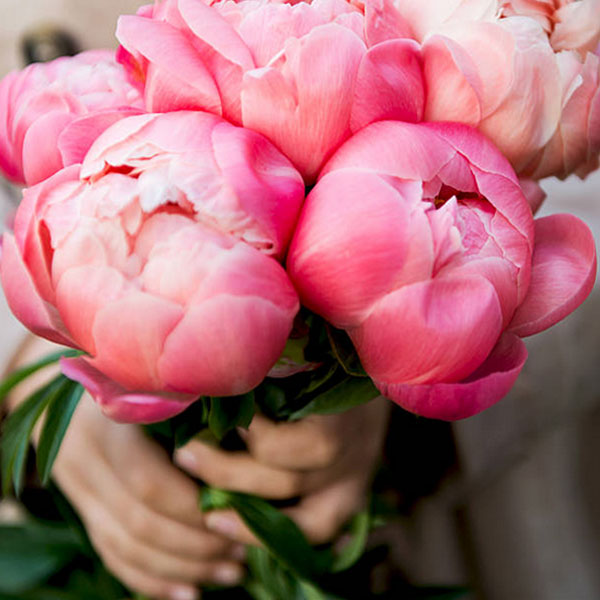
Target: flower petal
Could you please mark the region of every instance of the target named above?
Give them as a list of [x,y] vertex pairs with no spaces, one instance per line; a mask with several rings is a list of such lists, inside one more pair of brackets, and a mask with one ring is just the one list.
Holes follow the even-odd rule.
[[101,408],[103,413],[112,420],[122,423],[142,423],[147,424],[166,420],[182,412],[195,401],[196,397],[174,394],[155,394],[128,391],[90,365],[87,359],[83,358],[62,358],[60,362],[62,371],[69,378],[82,384]]
[[486,360],[474,373],[462,382],[454,383],[438,383],[425,385],[387,384],[375,383],[382,393],[408,411],[429,418],[451,421],[470,417],[488,408],[503,398],[508,392],[517,378],[527,358],[527,351],[522,341],[516,335],[504,334]]
[[530,287],[524,300],[517,310],[509,328],[514,333],[522,337],[535,334],[550,327],[569,314],[582,303],[592,290],[596,274],[596,255],[593,234],[583,222],[573,215],[560,214],[537,219],[535,223],[535,242]]

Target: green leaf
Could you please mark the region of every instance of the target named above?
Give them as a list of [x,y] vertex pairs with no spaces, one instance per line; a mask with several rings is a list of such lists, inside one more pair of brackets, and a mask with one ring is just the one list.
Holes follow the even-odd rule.
[[290,420],[298,420],[313,414],[325,415],[342,413],[350,409],[363,404],[377,397],[380,393],[370,379],[351,377],[346,379],[319,395],[301,409],[295,412],[290,416]]
[[64,350],[47,355],[41,359],[33,363],[19,369],[9,374],[0,384],[0,404],[11,390],[24,380],[34,373],[43,368],[58,361],[61,357],[75,357],[83,354],[79,351],[73,350]]
[[351,541],[346,545],[336,557],[331,569],[334,573],[346,570],[355,564],[362,555],[365,549],[370,528],[371,521],[369,511],[365,510],[354,516],[350,525],[350,533],[352,537]]
[[46,418],[37,450],[37,467],[43,486],[48,483],[53,465],[74,412],[84,392],[84,388],[78,383],[67,379],[48,404]]
[[255,411],[254,398],[253,392],[239,396],[219,398],[213,397],[210,401],[210,410],[208,418],[208,424],[211,431],[217,439],[221,440],[227,433],[237,427],[248,428],[254,416]]
[[204,511],[213,509],[234,508],[249,528],[272,554],[290,570],[300,576],[309,580],[327,571],[331,563],[331,556],[329,552],[323,552],[313,549],[299,528],[292,520],[265,500],[257,497],[245,494],[212,488],[204,488],[201,495],[201,506]]
[[32,588],[42,582],[72,560],[79,552],[78,541],[71,531],[63,527],[54,527],[32,523],[22,525],[0,526],[0,592],[7,594],[21,593]]
[[351,340],[346,332],[326,324],[326,329],[332,352],[341,366],[348,375],[356,377],[368,377],[362,365]]
[[22,490],[27,456],[29,448],[29,441],[35,425],[47,406],[60,391],[67,378],[61,374],[34,393],[9,416],[5,422],[1,443],[2,456],[1,457],[2,487],[5,495],[9,493],[12,480],[16,494],[19,495]]

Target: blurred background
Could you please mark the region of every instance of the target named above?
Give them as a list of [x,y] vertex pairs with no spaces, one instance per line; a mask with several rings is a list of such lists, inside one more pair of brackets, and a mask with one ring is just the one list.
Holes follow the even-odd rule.
[[[402,516],[373,535],[371,549],[385,548],[383,557],[371,573],[373,593],[389,584],[390,578],[399,577],[415,586],[466,586],[472,597],[493,600],[597,600],[600,596],[600,480],[597,463],[600,457],[600,293],[598,284],[590,297],[578,311],[554,328],[527,340],[530,357],[517,384],[507,398],[481,415],[452,425],[415,418],[397,409],[389,434],[383,487],[390,493]],[[0,0],[0,75],[33,60],[44,60],[82,49],[115,46],[114,32],[117,14],[133,12],[143,3],[136,0],[25,0]],[[569,211],[587,221],[600,244],[600,173],[596,173],[583,182],[575,177],[563,182],[552,180],[543,183],[549,196],[540,214]],[[4,368],[25,334],[0,298],[0,368]],[[7,184],[1,184],[0,219],[4,224],[18,201],[18,192]],[[0,502],[0,518],[12,518],[15,513],[13,504]]]

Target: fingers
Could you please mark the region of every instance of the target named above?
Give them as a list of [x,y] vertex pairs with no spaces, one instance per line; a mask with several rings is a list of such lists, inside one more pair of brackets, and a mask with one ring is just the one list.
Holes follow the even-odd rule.
[[[230,543],[200,528],[188,526],[157,513],[134,496],[121,482],[101,456],[96,456],[92,473],[77,461],[68,460],[62,461],[55,475],[60,486],[76,505],[83,518],[92,510],[86,498],[103,505],[106,509],[132,538],[142,543],[182,557],[201,559],[227,556],[231,551]],[[89,458],[94,451],[91,448],[87,453]]]
[[199,583],[212,583],[230,585],[238,582],[244,576],[241,566],[232,561],[203,560],[184,558],[142,543],[136,539],[115,520],[113,516],[106,512],[102,505],[96,504],[88,512],[85,522],[89,531],[93,532],[95,541],[106,551],[119,558],[122,563],[139,570],[146,570],[157,577],[184,583],[194,584]]
[[303,498],[297,506],[290,508],[286,512],[297,524],[312,544],[322,544],[333,540],[351,517],[362,509],[366,501],[366,494],[364,478],[349,478],[335,483]]
[[141,570],[121,561],[119,557],[103,546],[94,536],[90,534],[91,540],[98,552],[106,568],[126,586],[131,590],[142,595],[159,600],[196,600],[200,598],[200,593],[194,586],[182,584],[177,582],[155,576],[146,570]]
[[203,521],[202,514],[198,507],[198,487],[193,481],[173,466],[168,456],[161,447],[145,436],[141,429],[110,423],[110,440],[101,440],[103,453],[121,483],[143,504],[152,508],[155,512],[186,525],[201,526]]
[[274,468],[254,460],[247,452],[227,452],[201,442],[192,441],[175,454],[175,462],[187,471],[211,486],[239,492],[250,493],[271,499],[286,499],[298,496],[303,490],[302,486],[303,478],[301,473]]
[[[328,542],[334,539],[344,525],[355,514],[362,509],[366,501],[366,477],[360,476],[337,481],[326,487],[322,487],[317,492],[304,496],[296,506],[283,511],[288,516],[293,519],[312,544],[320,544]],[[255,545],[262,545],[238,514],[230,510],[211,511],[206,517],[206,526],[212,531],[239,543]]]
[[253,420],[248,431],[241,433],[251,455],[260,463],[282,469],[305,470],[322,469],[334,463],[341,453],[348,436],[352,435],[355,428],[353,420],[344,415],[334,415],[314,418],[310,417],[302,421],[275,423],[257,414]]

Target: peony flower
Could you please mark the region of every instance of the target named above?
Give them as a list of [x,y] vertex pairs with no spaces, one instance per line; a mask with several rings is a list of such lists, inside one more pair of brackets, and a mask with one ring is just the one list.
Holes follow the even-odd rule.
[[575,52],[564,51],[557,54],[557,61],[560,68],[562,85],[562,108],[560,121],[551,139],[532,159],[522,173],[536,179],[554,175],[564,178],[574,172],[583,177],[598,168],[600,155],[600,58],[598,54],[588,53],[583,62]]
[[[110,125],[123,117],[141,112],[143,105],[139,91],[128,82],[125,72],[115,60],[114,52],[101,50],[84,52],[74,57],[62,57],[49,63],[33,64],[21,71],[13,71],[0,82],[0,170],[15,183],[32,185],[41,181],[66,166],[80,162],[96,137]],[[69,143],[63,142],[65,136],[69,137]]]
[[568,50],[576,50],[584,54],[595,49],[600,41],[600,2],[596,0],[502,0],[502,14],[506,16],[515,15],[532,17],[537,20],[549,36],[552,47],[557,51]]
[[65,373],[86,386],[109,417],[119,421],[146,422],[162,420],[180,412],[201,395],[224,396],[246,393],[260,383],[281,354],[298,308],[298,297],[277,259],[283,257],[305,192],[302,180],[291,164],[258,134],[232,126],[217,117],[203,113],[180,112],[161,115],[150,114],[123,119],[104,132],[93,145],[81,166],[68,167],[26,192],[16,217],[14,236],[4,236],[1,275],[7,299],[15,315],[37,335],[84,350],[88,355],[62,362]]
[[425,119],[432,121],[456,121],[475,127],[489,138],[508,159],[517,172],[522,172],[552,137],[560,122],[562,81],[555,55],[543,30],[532,18],[512,17],[493,22],[470,21],[449,23],[423,42],[424,72],[428,90]]
[[143,91],[147,110],[158,112],[184,109],[209,111],[265,135],[291,160],[309,183],[315,180],[322,165],[345,140],[366,124],[381,119],[419,121],[423,115],[424,92],[418,43],[404,38],[407,33],[383,0],[367,3],[364,14],[360,8],[344,0],[316,0],[310,4],[302,2],[295,5],[254,0],[221,0],[208,5],[202,0],[164,0],[139,11],[138,15],[120,17],[117,34],[122,46],[119,52],[120,60]]
[[526,360],[526,350],[520,338],[548,328],[577,307],[591,290],[595,275],[594,239],[586,226],[574,217],[560,214],[535,221],[516,177],[506,160],[481,134],[465,126],[451,123],[421,124],[382,122],[366,127],[343,146],[326,165],[317,184],[307,198],[289,251],[288,270],[303,304],[349,334],[365,369],[382,393],[410,411],[431,418],[452,420],[473,415],[499,400],[510,388]]

